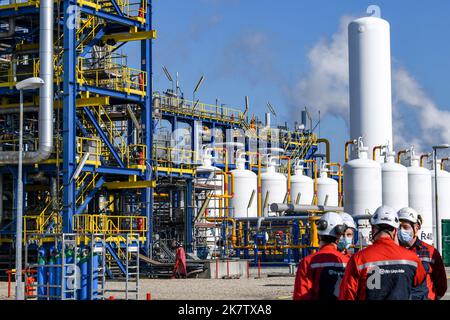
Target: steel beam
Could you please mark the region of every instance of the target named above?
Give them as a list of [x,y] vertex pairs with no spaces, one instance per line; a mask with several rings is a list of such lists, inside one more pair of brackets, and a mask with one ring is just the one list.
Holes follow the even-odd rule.
[[96,182],[95,186],[89,193],[82,205],[77,208],[76,213],[77,214],[81,214],[87,207],[90,202],[94,197],[98,190],[102,187],[105,182],[105,177],[103,176],[101,176],[99,180]]
[[[153,180],[152,173],[153,170],[151,161],[153,148],[153,137],[152,104],[152,94],[153,90],[152,83],[152,43],[151,39],[146,39],[141,41],[141,70],[145,70],[148,76],[148,80],[146,86],[146,94],[143,105],[141,119],[141,127],[144,131],[145,142],[144,142],[147,147],[147,157],[148,161],[147,168],[145,171],[145,180],[149,181]],[[147,217],[147,231],[144,251],[148,257],[152,257],[152,245],[153,225],[152,221],[153,199],[153,188],[147,188],[143,190],[141,201],[145,204],[141,213]],[[145,31],[151,31],[152,21],[152,0],[147,0],[147,6],[148,8],[145,16],[147,23],[145,26]]]
[[88,107],[84,107],[83,109],[91,122],[94,126],[97,132],[110,151],[114,158],[122,169],[126,166],[125,165],[120,157],[112,143],[111,143],[101,127]]
[[[63,63],[64,67],[63,82],[63,147],[63,232],[68,233],[73,232],[72,218],[75,212],[75,204],[76,200],[75,195],[75,182],[71,178],[77,166],[76,159],[76,66],[76,52],[75,48],[76,40],[76,31],[71,24],[72,14],[64,14],[64,46]],[[69,0],[64,0],[64,12],[69,12],[71,8],[75,8],[77,1]]]

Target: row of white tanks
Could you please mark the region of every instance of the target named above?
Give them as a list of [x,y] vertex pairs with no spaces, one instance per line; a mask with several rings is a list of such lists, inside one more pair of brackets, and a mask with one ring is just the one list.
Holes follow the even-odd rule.
[[[368,149],[359,140],[356,150],[357,157],[344,165],[344,211],[356,216],[371,214],[381,205],[386,205],[398,210],[404,207],[412,207],[421,214],[423,219],[420,235],[420,239],[433,245],[433,227],[435,223],[434,168],[429,169],[419,166],[419,157],[414,154],[414,149],[410,150],[407,160],[408,168],[395,162],[395,153],[389,150],[388,145],[384,154],[384,164],[368,158]],[[440,169],[441,160],[437,160],[439,219],[439,228],[441,228],[441,219],[450,219],[450,198],[444,194],[450,190],[450,173]]]
[[[236,169],[231,170],[234,181],[234,195],[229,200],[229,206],[232,210],[231,215],[238,218],[245,217],[257,217],[258,203],[258,178],[256,173],[245,168],[245,154],[243,152],[236,160]],[[272,216],[276,214],[270,211],[270,204],[275,203],[282,203],[286,201],[287,193],[287,175],[277,172],[275,158],[269,159],[268,164],[261,174],[261,193],[263,209],[263,216]],[[314,180],[308,176],[304,174],[305,167],[301,161],[295,165],[293,174],[290,179],[290,192],[291,202],[302,205],[312,205],[314,197]],[[338,206],[338,183],[333,179],[328,176],[328,170],[324,165],[320,171],[320,176],[317,180],[317,196],[319,205]],[[222,170],[211,165],[211,154],[206,154],[203,160],[203,164],[197,168],[197,183],[223,186],[223,176],[216,174]],[[219,196],[224,194],[224,190],[215,190],[215,197],[210,200],[208,207],[208,216],[213,217],[219,217]]]
[[[356,157],[344,165],[344,211],[356,216],[371,214],[382,204],[390,206],[397,210],[410,206],[422,214],[423,222],[420,238],[432,245],[434,218],[434,169],[430,170],[419,166],[419,157],[415,155],[413,150],[409,151],[408,168],[395,162],[395,152],[389,150],[389,146],[385,146],[384,162],[380,163],[369,158],[369,150],[359,141],[355,148]],[[245,159],[244,154],[236,160],[236,169],[231,171],[234,177],[234,195],[229,202],[234,217],[257,217],[258,199],[258,193],[257,174],[250,170],[245,169]],[[287,191],[287,176],[276,171],[276,162],[271,159],[261,176],[261,191],[263,210],[263,216],[272,216],[276,214],[269,209],[271,203],[281,203],[286,201]],[[302,205],[313,205],[314,193],[314,180],[308,176],[304,175],[304,166],[302,162],[298,162],[290,179],[290,194],[291,202]],[[328,176],[329,170],[323,165],[320,171],[320,176],[317,180],[317,196],[319,205],[338,206],[339,202],[338,185],[337,181]],[[445,197],[444,192],[450,190],[450,173],[440,169],[440,160],[438,160],[438,180],[440,220],[450,218],[450,197]],[[212,206],[217,207],[215,200]],[[209,213],[212,217],[217,215]]]
[[[245,169],[245,158],[239,157],[236,161],[236,169],[231,171],[234,178],[234,195],[230,200],[230,207],[234,208],[234,217],[257,217],[258,200],[257,183],[257,174],[250,170]],[[263,216],[273,216],[277,214],[270,211],[270,204],[287,202],[287,176],[276,171],[275,157],[268,161],[267,166],[261,174],[261,192],[263,211]],[[314,180],[308,176],[303,174],[304,169],[303,162],[295,164],[294,173],[290,178],[290,192],[291,202],[295,204],[298,198],[298,204],[305,205],[312,205],[314,196]],[[333,179],[328,176],[328,171],[324,166],[317,181],[317,188],[318,204],[323,205],[334,206],[338,206],[338,183]]]

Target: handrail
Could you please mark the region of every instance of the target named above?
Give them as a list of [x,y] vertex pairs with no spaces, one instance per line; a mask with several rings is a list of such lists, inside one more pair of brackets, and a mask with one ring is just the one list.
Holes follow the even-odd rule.
[[238,121],[243,115],[243,111],[236,109],[216,105],[208,104],[201,102],[195,102],[177,97],[173,97],[156,94],[153,95],[154,98],[161,98],[160,109],[169,111],[170,112],[179,112],[188,115],[194,116],[216,118],[214,119],[222,120],[238,122]]
[[[147,217],[145,216],[112,215],[96,214],[78,214],[73,216],[74,231],[85,233],[104,233],[107,235],[115,235],[132,232],[136,232],[144,234],[147,230]],[[122,226],[125,222],[128,226],[124,227]],[[135,223],[138,227],[137,228],[132,227]]]

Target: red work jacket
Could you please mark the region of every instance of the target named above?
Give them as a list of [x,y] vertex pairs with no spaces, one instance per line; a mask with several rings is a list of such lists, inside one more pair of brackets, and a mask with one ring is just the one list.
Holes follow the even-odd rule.
[[317,252],[302,259],[299,264],[296,275],[293,297],[294,300],[336,300],[339,294],[339,285],[343,275],[348,259],[348,257],[337,250],[336,246],[329,244],[324,246]]

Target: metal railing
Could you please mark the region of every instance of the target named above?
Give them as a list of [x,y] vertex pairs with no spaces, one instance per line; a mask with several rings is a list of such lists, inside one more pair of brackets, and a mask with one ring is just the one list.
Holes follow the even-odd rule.
[[14,87],[15,83],[30,77],[39,77],[39,58],[29,58],[27,59],[23,58],[21,59],[14,59],[10,61],[4,61],[0,62],[0,87]]
[[194,116],[213,119],[221,121],[225,121],[239,123],[245,114],[240,110],[217,105],[203,103],[201,102],[195,102],[184,99],[177,97],[172,97],[158,94],[154,94],[153,97],[157,97],[161,99],[160,107],[159,108],[163,111],[182,114],[190,116]]
[[163,166],[184,165],[194,165],[197,160],[197,152],[194,150],[187,149],[166,147],[154,145],[153,148],[153,154],[152,158],[158,163],[158,166]]
[[[143,0],[116,0],[117,5],[124,16],[134,19],[139,20],[143,22],[147,11],[147,1]],[[110,0],[78,0],[78,3],[84,5],[94,7],[98,10],[101,10],[117,14],[116,10]]]
[[147,230],[147,217],[143,216],[112,215],[95,214],[77,214],[79,215],[74,215],[73,220],[74,231],[81,233],[101,233],[107,235],[118,235],[126,233],[136,233],[143,236]]
[[80,85],[89,85],[121,92],[125,92],[128,94],[133,94],[145,96],[146,92],[145,90],[147,83],[147,73],[141,70],[128,67],[126,64],[126,57],[121,55],[112,55],[103,59],[97,58],[85,58],[79,57],[77,65],[77,80]]

